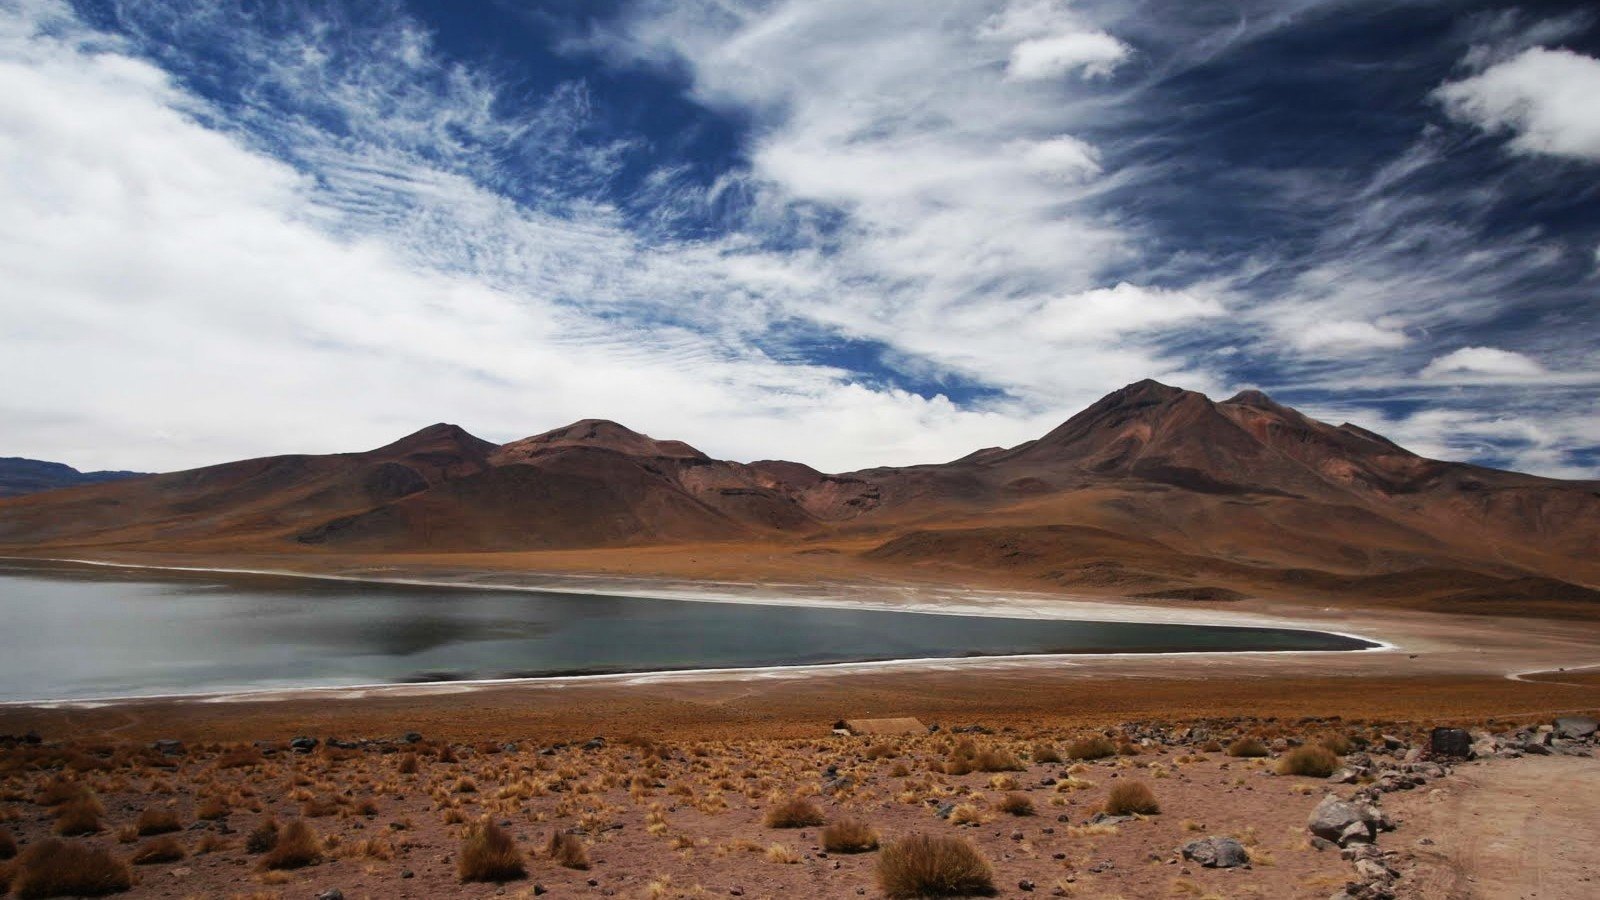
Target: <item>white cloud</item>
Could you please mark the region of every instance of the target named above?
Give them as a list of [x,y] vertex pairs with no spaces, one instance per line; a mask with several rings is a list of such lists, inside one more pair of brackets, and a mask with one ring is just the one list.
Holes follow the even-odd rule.
[[1036,171],[1051,178],[1072,182],[1086,181],[1101,172],[1098,153],[1092,145],[1070,135],[1060,135],[1043,141],[1019,142],[1015,146],[1019,149],[1028,165]]
[[1297,350],[1335,356],[1365,353],[1376,350],[1393,349],[1405,346],[1411,341],[1402,330],[1369,322],[1345,320],[1317,320],[1286,327],[1282,336]]
[[1109,75],[1129,54],[1129,47],[1104,32],[1076,32],[1026,40],[1013,47],[1006,71],[1008,78],[1017,81],[1033,81],[1059,77],[1076,71],[1089,78]]
[[1472,346],[1461,348],[1432,360],[1421,370],[1420,375],[1425,378],[1449,378],[1453,376],[1480,376],[1533,377],[1545,374],[1546,369],[1533,359],[1517,352],[1482,346]]
[[1519,153],[1553,155],[1600,162],[1600,60],[1569,50],[1534,47],[1466,79],[1444,85],[1434,93],[1452,117],[1491,132],[1513,132],[1511,147]]

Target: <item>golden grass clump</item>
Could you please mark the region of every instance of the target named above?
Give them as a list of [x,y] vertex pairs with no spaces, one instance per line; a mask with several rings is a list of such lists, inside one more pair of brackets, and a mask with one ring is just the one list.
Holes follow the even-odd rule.
[[1269,755],[1269,751],[1265,744],[1256,738],[1245,736],[1233,741],[1226,749],[1227,756],[1239,758],[1261,758]]
[[1340,734],[1330,734],[1322,737],[1318,743],[1333,753],[1341,756],[1349,754],[1354,748],[1353,744],[1347,736]]
[[146,842],[136,849],[131,858],[132,864],[141,865],[175,862],[183,859],[186,854],[181,844],[171,835],[155,838]]
[[772,828],[797,828],[823,825],[825,820],[820,809],[813,802],[801,797],[792,797],[769,808],[764,819],[766,826]]
[[463,842],[458,860],[458,874],[461,882],[488,882],[501,883],[526,877],[527,871],[523,856],[508,832],[489,821],[484,822],[470,829]]
[[973,758],[974,766],[981,772],[998,772],[1023,771],[1027,768],[1012,753],[1002,750],[991,748],[987,748],[978,752]]
[[212,821],[224,818],[229,814],[229,807],[227,801],[222,796],[212,795],[201,801],[196,808],[196,818],[200,820]]
[[993,871],[987,860],[968,842],[960,838],[920,834],[910,836],[889,845],[883,850],[878,861],[877,874],[880,886],[888,897],[897,900],[904,898],[976,896],[992,896],[995,892]]
[[147,807],[142,810],[135,823],[138,836],[151,836],[176,832],[182,830],[182,824],[176,812],[170,809],[162,807]]
[[1070,742],[1065,755],[1072,760],[1094,760],[1106,758],[1116,755],[1117,749],[1110,740],[1103,736],[1098,735]]
[[279,830],[275,844],[262,858],[261,867],[267,870],[284,870],[301,868],[321,862],[323,854],[323,842],[306,821],[296,819],[286,824]]
[[63,836],[76,836],[94,833],[102,830],[100,816],[103,811],[103,807],[92,793],[83,793],[57,807],[57,817],[53,829],[56,834]]
[[1046,744],[1039,744],[1034,746],[1031,752],[1031,757],[1034,762],[1040,764],[1058,764],[1064,761],[1059,751],[1053,746]]
[[1127,781],[1116,784],[1111,788],[1103,810],[1109,815],[1128,815],[1132,814],[1151,815],[1160,813],[1160,806],[1153,792],[1147,783],[1136,781]]
[[821,835],[823,846],[826,851],[836,853],[861,853],[876,850],[879,846],[879,837],[875,829],[863,820],[854,818],[846,818],[832,823],[823,829]]
[[68,896],[102,896],[129,890],[132,884],[131,868],[100,846],[47,838],[28,847],[11,867],[11,890],[16,898],[29,899]]
[[789,847],[778,843],[774,843],[765,851],[766,858],[770,861],[782,864],[794,864],[800,862],[801,856]]
[[276,845],[279,835],[279,824],[274,818],[269,817],[260,823],[247,834],[245,848],[250,854],[263,854],[273,849]]
[[1338,758],[1331,750],[1319,745],[1304,745],[1288,752],[1279,760],[1278,769],[1279,774],[1318,777],[1327,777],[1332,775],[1339,763]]
[[546,848],[547,855],[559,865],[569,869],[582,870],[588,869],[590,864],[584,843],[577,835],[559,831],[553,834]]
[[1005,795],[996,806],[1000,811],[1015,816],[1031,816],[1035,814],[1034,804],[1030,798],[1023,794],[1012,792]]
[[416,774],[418,770],[418,756],[413,752],[401,755],[396,768],[397,773],[405,775]]

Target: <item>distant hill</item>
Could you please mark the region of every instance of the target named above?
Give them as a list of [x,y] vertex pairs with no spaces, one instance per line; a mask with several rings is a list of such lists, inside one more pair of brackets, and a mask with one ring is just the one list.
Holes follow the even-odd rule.
[[70,466],[61,463],[14,457],[0,457],[0,497],[15,497],[65,487],[102,483],[136,477],[146,474],[128,471],[104,471],[82,472]]
[[989,570],[1061,586],[1140,596],[1231,596],[1235,591],[1355,594],[1406,603],[1448,598],[1452,607],[1513,612],[1545,601],[1600,610],[1600,482],[1552,479],[1421,457],[1359,426],[1323,424],[1252,390],[1223,401],[1148,380],[1115,391],[1039,439],[1009,448],[988,448],[946,463],[827,474],[793,461],[719,461],[680,441],[657,440],[606,420],[588,420],[499,446],[452,426],[437,424],[379,449],[347,454],[278,456],[0,501],[0,552],[106,548],[153,551],[398,553],[550,550],[721,542],[792,543],[796,552],[843,546],[873,565],[952,571]]

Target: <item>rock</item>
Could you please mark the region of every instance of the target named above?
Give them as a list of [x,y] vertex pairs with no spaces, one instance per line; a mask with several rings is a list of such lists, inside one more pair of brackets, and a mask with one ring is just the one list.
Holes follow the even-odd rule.
[[341,890],[334,888],[317,893],[317,900],[344,900],[344,896]]
[[1395,751],[1404,749],[1408,746],[1401,738],[1388,734],[1380,735],[1380,741],[1386,750]]
[[181,741],[173,739],[156,740],[151,746],[156,751],[166,756],[182,756],[186,755],[186,749],[184,745]]
[[1018,889],[1024,892],[1031,892],[1035,890],[1035,883],[1030,880],[1025,879],[1018,882]]
[[1243,845],[1234,838],[1212,836],[1183,845],[1180,849],[1182,856],[1207,868],[1231,868],[1247,864],[1250,860],[1248,853]]
[[1340,784],[1355,784],[1360,778],[1363,773],[1356,769],[1347,767],[1336,772],[1328,779],[1331,783]]
[[1308,821],[1308,829],[1316,836],[1343,846],[1345,833],[1354,826],[1367,827],[1358,807],[1331,794],[1325,797],[1313,811]]
[[1600,729],[1600,722],[1588,717],[1563,717],[1555,720],[1554,731],[1560,737],[1571,740],[1582,740],[1594,737]]
[[582,749],[586,751],[593,751],[603,749],[606,744],[605,739],[600,736],[596,736],[583,744]]
[[1433,757],[1466,758],[1472,753],[1472,737],[1466,730],[1458,728],[1441,728],[1433,729],[1430,736],[1430,751]]
[[948,819],[953,812],[956,804],[952,802],[946,802],[938,807],[935,814],[942,819]]
[[290,749],[297,753],[308,753],[315,749],[319,743],[318,739],[306,736],[298,736],[290,740],[289,745]]
[[411,744],[419,743],[424,739],[421,733],[414,731],[408,731],[402,736],[402,740],[406,743]]

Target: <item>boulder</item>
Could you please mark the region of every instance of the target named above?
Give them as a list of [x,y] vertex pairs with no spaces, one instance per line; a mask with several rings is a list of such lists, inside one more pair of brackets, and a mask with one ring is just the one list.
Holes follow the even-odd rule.
[[1248,864],[1251,860],[1243,844],[1234,838],[1212,836],[1185,844],[1180,849],[1183,858],[1197,863],[1206,868],[1232,868]]
[[186,755],[186,749],[184,745],[181,741],[173,739],[156,740],[151,746],[154,750],[166,756],[182,756]]
[[1563,717],[1555,720],[1554,727],[1554,732],[1560,737],[1571,740],[1582,740],[1594,737],[1600,728],[1600,722],[1588,717]]
[[1472,753],[1472,737],[1466,730],[1458,728],[1434,728],[1430,736],[1430,750],[1433,757],[1466,758]]
[[317,738],[305,736],[298,736],[290,740],[289,745],[290,749],[297,753],[308,753],[315,749],[320,743]]
[[1313,811],[1308,821],[1308,827],[1312,834],[1342,846],[1352,840],[1360,839],[1370,842],[1372,833],[1371,826],[1362,815],[1362,810],[1354,804],[1330,794],[1323,799]]

